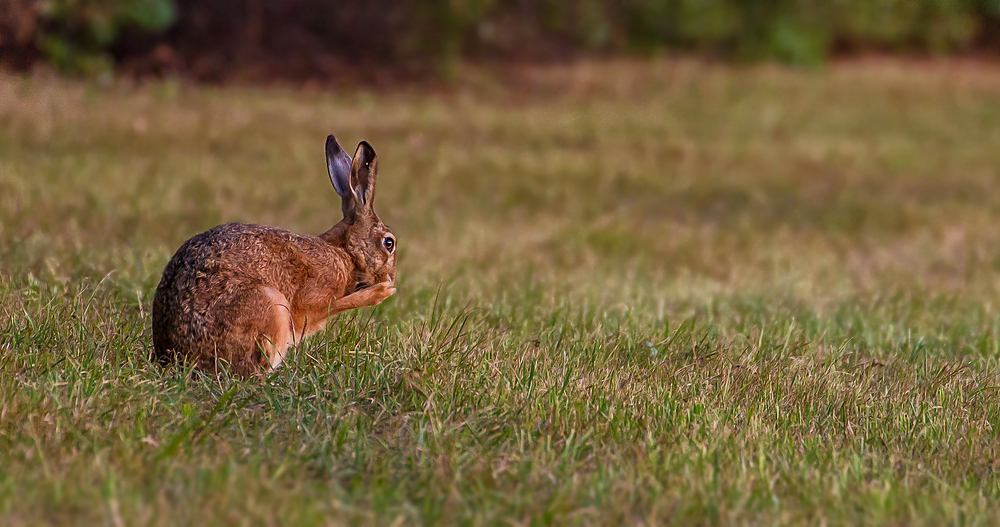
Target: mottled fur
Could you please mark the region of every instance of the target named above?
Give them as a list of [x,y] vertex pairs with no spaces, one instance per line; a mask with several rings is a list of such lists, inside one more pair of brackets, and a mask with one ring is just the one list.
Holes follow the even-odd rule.
[[268,371],[279,364],[290,346],[322,328],[328,317],[347,310],[377,304],[394,293],[395,263],[395,238],[374,212],[374,195],[377,172],[376,154],[367,143],[361,142],[352,160],[330,135],[327,140],[327,159],[331,180],[342,200],[344,219],[320,236],[307,236],[268,226],[234,223],[217,226],[184,242],[167,265],[153,299],[153,342],[156,355],[163,363],[186,360],[203,370],[217,373],[222,366],[241,376]]

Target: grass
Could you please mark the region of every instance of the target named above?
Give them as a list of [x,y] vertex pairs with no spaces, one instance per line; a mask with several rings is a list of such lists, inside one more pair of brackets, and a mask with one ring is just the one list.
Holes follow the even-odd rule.
[[[160,84],[103,87],[45,78],[0,77],[0,518],[6,524],[585,524],[736,523],[767,524],[994,524],[1000,521],[1000,230],[1000,68],[988,64],[861,62],[803,71],[764,67],[732,69],[685,61],[592,63],[523,71],[503,82],[476,75],[446,93],[328,93]],[[149,359],[151,296],[165,262],[185,238],[223,221],[254,221],[317,234],[338,220],[339,203],[324,174],[322,140],[329,131],[348,144],[367,138],[381,154],[378,211],[399,237],[398,294],[380,307],[344,315],[304,345],[269,380],[244,382],[161,368]]]

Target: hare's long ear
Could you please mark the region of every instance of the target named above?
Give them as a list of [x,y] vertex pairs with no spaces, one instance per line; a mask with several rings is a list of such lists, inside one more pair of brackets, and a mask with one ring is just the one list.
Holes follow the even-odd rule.
[[351,184],[352,159],[341,147],[333,134],[327,136],[325,148],[328,170],[330,179],[335,190],[342,199],[342,211],[345,217],[353,213],[356,207],[357,197]]
[[377,176],[377,157],[373,148],[367,142],[361,141],[357,148],[350,171],[351,175],[351,183],[355,194],[360,201],[358,209],[373,210],[373,205],[375,194],[375,187]]

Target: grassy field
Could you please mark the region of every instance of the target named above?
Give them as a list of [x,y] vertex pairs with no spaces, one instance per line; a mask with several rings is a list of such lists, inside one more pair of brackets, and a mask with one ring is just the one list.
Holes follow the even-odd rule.
[[[620,62],[522,71],[503,80],[477,73],[445,92],[327,94],[276,89],[202,88],[170,83],[105,87],[41,78],[0,77],[0,523],[109,525],[486,523],[501,525],[715,523],[786,524],[997,524],[1000,513],[1000,66],[966,63],[861,62],[800,71],[768,67],[733,69],[686,61]],[[161,269],[184,239],[220,222],[251,221],[317,234],[339,220],[339,202],[324,173],[323,138],[331,131],[346,145],[368,139],[380,156],[379,213],[399,237],[398,293],[380,307],[344,315],[298,349],[267,381],[241,381],[161,368],[150,360],[150,303]]]

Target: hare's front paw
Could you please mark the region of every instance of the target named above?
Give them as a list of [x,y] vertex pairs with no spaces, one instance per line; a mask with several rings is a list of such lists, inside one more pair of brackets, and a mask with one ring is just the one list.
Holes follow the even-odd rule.
[[393,282],[386,281],[376,284],[365,291],[371,294],[371,305],[377,305],[392,295],[396,292]]
[[392,282],[382,282],[355,292],[342,298],[338,302],[338,312],[344,310],[377,305],[396,292]]

